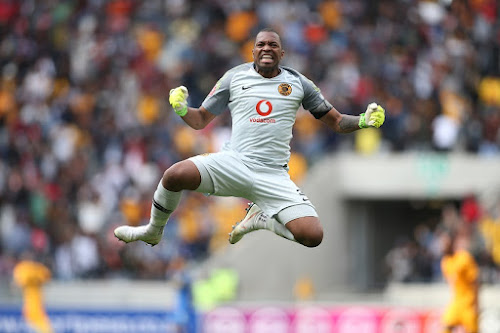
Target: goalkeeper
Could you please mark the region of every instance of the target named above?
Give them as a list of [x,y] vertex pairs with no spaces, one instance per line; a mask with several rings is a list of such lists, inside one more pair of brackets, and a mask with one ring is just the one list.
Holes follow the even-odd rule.
[[310,201],[289,177],[287,164],[290,156],[290,142],[297,111],[301,105],[335,132],[348,133],[367,127],[381,127],[385,118],[384,109],[375,103],[369,104],[365,112],[358,117],[339,113],[323,96],[315,84],[296,70],[280,65],[284,52],[279,34],[271,29],[263,29],[257,34],[252,52],[254,61],[237,66],[229,70],[219,80],[199,108],[188,107],[188,90],[184,85],[171,90],[169,100],[175,112],[193,129],[203,129],[218,115],[229,109],[232,117],[232,136],[220,152],[195,156],[177,163],[167,169],[158,185],[153,197],[149,224],[137,227],[121,226],[114,231],[116,237],[127,243],[140,240],[154,246],[161,240],[164,227],[170,215],[178,205],[183,190],[190,190],[220,196],[232,196],[246,198],[252,202],[244,219],[235,225],[229,236],[229,242],[235,244],[247,233],[259,229],[267,229],[283,237],[309,247],[317,247],[323,240],[323,230],[315,208]]

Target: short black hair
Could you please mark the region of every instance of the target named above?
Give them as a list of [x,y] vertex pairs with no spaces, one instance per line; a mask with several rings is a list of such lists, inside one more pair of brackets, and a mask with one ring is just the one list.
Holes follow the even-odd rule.
[[258,33],[263,32],[271,32],[276,33],[279,37],[279,33],[273,28],[269,27],[265,27],[265,28],[260,29]]
[[274,33],[278,36],[281,46],[282,47],[283,47],[283,43],[281,37],[279,33],[276,29],[270,27],[266,27],[261,29],[260,29],[255,36],[262,32],[270,32]]

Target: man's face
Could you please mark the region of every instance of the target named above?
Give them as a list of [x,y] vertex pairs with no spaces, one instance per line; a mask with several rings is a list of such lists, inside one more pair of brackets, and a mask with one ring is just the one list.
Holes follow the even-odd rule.
[[252,51],[255,67],[256,65],[257,72],[265,76],[274,76],[278,74],[278,67],[284,52],[281,45],[281,41],[279,37],[276,33],[264,31],[259,33],[256,37],[255,45]]

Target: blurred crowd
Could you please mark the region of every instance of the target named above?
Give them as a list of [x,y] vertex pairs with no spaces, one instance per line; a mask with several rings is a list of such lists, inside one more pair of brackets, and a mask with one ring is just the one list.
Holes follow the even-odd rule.
[[229,136],[231,120],[227,112],[198,133],[190,129],[170,110],[166,97],[170,88],[183,84],[190,89],[190,105],[198,106],[224,71],[251,58],[254,34],[263,27],[274,27],[282,36],[286,53],[284,64],[295,68],[314,81],[340,112],[356,115],[363,112],[369,102],[376,101],[387,109],[386,124],[378,131],[365,130],[345,137],[333,133],[302,109],[298,114],[292,144],[291,177],[299,183],[309,166],[326,153],[351,149],[360,153],[399,152],[419,150],[465,151],[484,156],[500,154],[500,74],[498,4],[495,0],[391,1],[329,0],[292,1],[170,0],[0,0],[0,273],[4,276],[27,248],[44,258],[58,280],[94,277],[164,278],[226,246],[230,225],[243,217],[245,202],[239,199],[206,197],[200,194],[186,196],[166,227],[165,240],[152,249],[139,242],[124,247],[111,234],[115,226],[125,223],[137,225],[147,222],[153,191],[164,170],[175,162],[196,154],[217,150]]
[[489,193],[479,196],[471,194],[459,202],[444,202],[440,209],[441,215],[437,220],[431,219],[420,223],[414,228],[412,237],[402,236],[397,239],[393,248],[387,253],[385,260],[389,281],[402,282],[418,282],[423,283],[443,281],[443,275],[441,269],[441,260],[446,253],[446,239],[451,234],[459,234],[463,236],[466,242],[465,247],[474,258],[480,270],[479,282],[487,284],[500,283],[500,195]]

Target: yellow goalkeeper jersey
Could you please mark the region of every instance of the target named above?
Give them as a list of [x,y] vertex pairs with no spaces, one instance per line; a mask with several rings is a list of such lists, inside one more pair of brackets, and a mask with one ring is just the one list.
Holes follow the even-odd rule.
[[452,255],[446,256],[443,257],[441,264],[443,275],[451,287],[453,294],[453,301],[462,304],[475,304],[477,300],[477,282],[479,271],[478,267],[472,255],[468,252],[464,250],[461,250]]
[[49,281],[51,277],[51,274],[48,268],[39,263],[30,261],[20,261],[15,267],[13,273],[14,282],[23,289],[23,313],[25,318],[28,323],[36,332],[45,333],[53,332],[49,319],[45,311],[43,301],[42,288],[43,284]]

